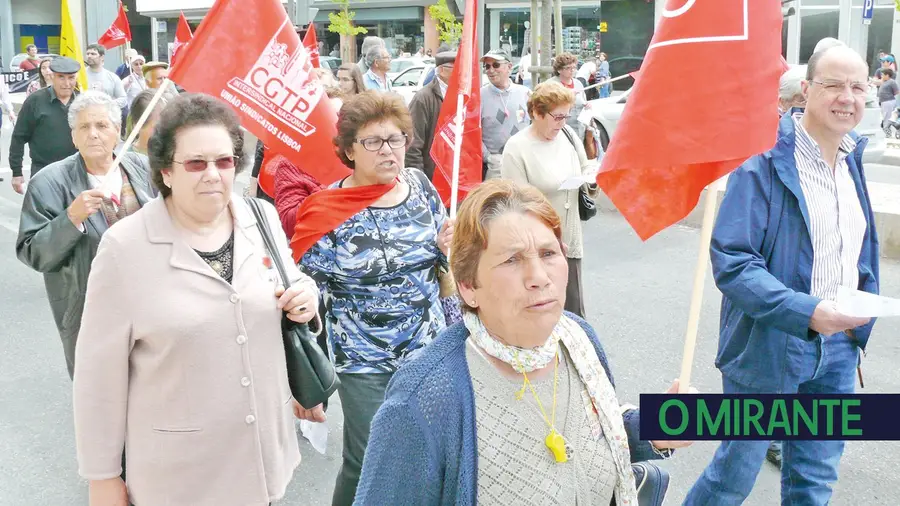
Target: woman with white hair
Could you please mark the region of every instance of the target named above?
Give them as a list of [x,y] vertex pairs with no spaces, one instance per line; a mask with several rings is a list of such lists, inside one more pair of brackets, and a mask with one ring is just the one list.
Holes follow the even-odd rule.
[[806,104],[806,100],[802,93],[801,83],[806,77],[807,68],[806,64],[801,66],[795,66],[784,72],[780,78],[778,106],[780,116],[790,111],[794,108],[804,108]]

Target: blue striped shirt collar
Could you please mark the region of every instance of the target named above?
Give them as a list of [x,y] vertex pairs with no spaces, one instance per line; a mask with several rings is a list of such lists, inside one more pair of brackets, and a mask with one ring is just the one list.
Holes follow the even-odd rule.
[[[806,156],[813,157],[819,160],[823,159],[821,151],[817,143],[810,136],[803,126],[801,120],[804,112],[796,112],[791,116],[794,121],[796,139],[795,140],[796,148]],[[842,159],[849,155],[857,147],[857,142],[847,133],[843,138],[839,147],[839,158]]]

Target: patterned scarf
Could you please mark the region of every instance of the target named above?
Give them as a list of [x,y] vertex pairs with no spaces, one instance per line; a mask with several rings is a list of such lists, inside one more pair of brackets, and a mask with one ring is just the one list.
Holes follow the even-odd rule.
[[464,321],[474,343],[492,356],[510,365],[518,372],[522,372],[516,362],[522,363],[525,373],[548,366],[556,355],[557,343],[561,342],[566,348],[589,397],[585,399],[585,408],[589,414],[595,412],[598,416],[604,437],[612,453],[617,475],[615,495],[618,506],[638,506],[634,475],[631,468],[630,451],[620,407],[613,388],[590,340],[579,324],[563,315],[545,344],[531,349],[523,349],[504,344],[489,335],[481,320],[474,314],[467,312],[464,316]]

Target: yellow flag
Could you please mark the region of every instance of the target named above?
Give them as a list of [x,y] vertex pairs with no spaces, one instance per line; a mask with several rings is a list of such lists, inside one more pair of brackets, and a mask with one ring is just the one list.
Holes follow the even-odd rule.
[[84,91],[88,89],[87,77],[83,61],[84,61],[83,55],[75,27],[71,19],[68,6],[68,0],[61,0],[61,21],[60,44],[60,55],[71,58],[78,62],[81,66],[77,79],[80,90]]

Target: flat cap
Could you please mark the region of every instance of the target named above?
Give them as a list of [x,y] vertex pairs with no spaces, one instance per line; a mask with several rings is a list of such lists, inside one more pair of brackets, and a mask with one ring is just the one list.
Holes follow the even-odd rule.
[[50,70],[55,73],[64,74],[74,74],[79,72],[82,68],[80,63],[72,58],[60,56],[53,59],[50,64]]
[[456,62],[457,53],[453,51],[448,51],[446,52],[442,52],[437,54],[435,58],[435,65],[439,66]]
[[486,59],[491,59],[495,60],[499,62],[510,62],[511,58],[508,52],[504,49],[493,49],[485,54],[481,59],[482,61]]

